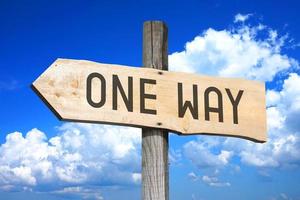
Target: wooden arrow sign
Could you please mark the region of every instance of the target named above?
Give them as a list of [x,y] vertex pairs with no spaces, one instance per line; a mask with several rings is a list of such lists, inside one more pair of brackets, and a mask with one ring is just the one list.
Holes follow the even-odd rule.
[[57,116],[61,120],[71,121],[116,124],[138,127],[149,127],[160,128],[183,134],[207,134],[231,136],[245,138],[257,142],[265,142],[267,137],[266,132],[266,118],[265,89],[264,84],[259,82],[232,78],[223,78],[176,72],[163,71],[149,68],[140,68],[91,62],[82,60],[58,59],[33,83],[32,87]]

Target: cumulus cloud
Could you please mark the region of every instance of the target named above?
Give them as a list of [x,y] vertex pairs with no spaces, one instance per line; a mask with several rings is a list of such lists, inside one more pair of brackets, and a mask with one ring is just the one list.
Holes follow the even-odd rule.
[[33,129],[24,136],[20,132],[15,132],[7,135],[5,143],[0,146],[0,188],[8,190],[21,190],[25,187],[40,191],[46,190],[44,185],[48,185],[47,189],[67,192],[71,189],[80,189],[80,194],[87,193],[83,185],[100,185],[139,184],[141,180],[140,169],[140,145],[141,141],[140,134],[140,129],[115,126],[72,123],[67,123],[59,127],[59,133],[57,136],[47,139],[46,135],[37,129]]
[[262,167],[282,167],[299,165],[300,161],[300,140],[299,136],[300,128],[298,120],[300,116],[300,91],[298,85],[300,82],[300,76],[295,73],[290,73],[287,79],[284,80],[282,90],[278,91],[271,90],[267,92],[267,104],[272,106],[267,108],[268,124],[269,136],[270,138],[268,143],[264,144],[258,144],[248,143],[244,145],[244,149],[240,152],[241,160],[247,164]]
[[[239,27],[228,30],[217,30],[210,28],[202,33],[201,35],[197,36],[191,41],[186,43],[185,48],[183,51],[173,53],[169,56],[170,70],[177,71],[193,72],[211,75],[216,75],[224,77],[240,77],[250,79],[266,81],[272,81],[275,75],[281,72],[283,73],[294,67],[298,66],[298,62],[284,54],[280,52],[286,38],[278,36],[277,32],[262,25],[254,26],[248,26],[244,25]],[[268,36],[262,39],[257,36],[266,31]]]
[[212,167],[216,168],[226,166],[229,162],[230,158],[232,157],[233,153],[232,151],[221,150],[216,152],[214,148],[212,148],[218,145],[217,140],[216,141],[210,140],[209,139],[205,141],[199,137],[197,141],[191,141],[185,144],[183,148],[184,153],[185,157],[189,159],[195,165],[200,168],[207,168]]

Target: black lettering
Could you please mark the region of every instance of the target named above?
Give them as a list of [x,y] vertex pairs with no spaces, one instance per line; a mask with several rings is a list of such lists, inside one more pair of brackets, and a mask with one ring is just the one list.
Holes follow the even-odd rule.
[[[218,113],[219,117],[219,122],[223,122],[223,108],[222,95],[219,89],[215,87],[208,87],[205,91],[204,95],[205,109],[205,120],[209,121],[210,119],[210,112],[214,112]],[[217,94],[218,98],[218,106],[217,108],[213,107],[210,107],[209,102],[209,96],[210,92],[215,92]]]
[[156,80],[150,79],[145,79],[141,78],[140,81],[140,112],[143,113],[152,114],[156,115],[157,111],[152,109],[146,109],[145,106],[145,99],[156,99],[156,95],[152,94],[146,94],[145,91],[145,84],[151,84],[155,85],[156,84]]
[[192,101],[185,101],[183,105],[183,94],[182,83],[178,83],[178,114],[180,118],[183,118],[188,107],[194,119],[198,119],[198,96],[197,85],[193,85],[193,106],[191,102]]
[[236,98],[237,99],[234,99],[230,90],[231,89],[225,88],[227,94],[232,104],[233,110],[233,120],[234,124],[238,124],[238,108],[237,108],[239,103],[244,91],[243,90],[239,90],[238,94]]
[[[87,80],[87,91],[86,95],[87,101],[90,105],[96,108],[100,108],[101,107],[105,104],[106,98],[106,83],[105,79],[101,74],[97,73],[92,73],[88,75]],[[93,78],[98,78],[101,82],[101,100],[98,102],[94,102],[92,99],[92,82]]]
[[120,93],[128,111],[131,112],[133,112],[133,79],[132,77],[128,77],[128,97],[127,97],[120,81],[117,75],[113,75],[113,87],[112,91],[113,99],[112,106],[113,110],[117,110],[118,105],[117,100],[117,91],[119,90]]

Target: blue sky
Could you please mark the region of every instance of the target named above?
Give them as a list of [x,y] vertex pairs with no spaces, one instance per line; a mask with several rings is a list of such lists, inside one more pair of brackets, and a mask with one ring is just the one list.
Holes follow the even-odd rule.
[[2,114],[0,119],[0,199],[115,199],[140,199],[140,130],[125,127],[67,123],[60,122],[28,86],[57,58],[83,59],[100,62],[137,66],[142,65],[142,25],[145,20],[162,20],[167,23],[169,30],[169,70],[229,77],[237,77],[265,81],[267,88],[267,104],[269,141],[264,144],[257,144],[239,139],[220,137],[197,136],[181,137],[170,133],[170,199],[190,199],[194,200],[219,199],[300,199],[300,170],[300,126],[298,120],[300,116],[300,72],[299,67],[300,53],[300,20],[298,16],[300,5],[297,1],[238,1],[91,1],[1,1],[0,2],[0,109]]

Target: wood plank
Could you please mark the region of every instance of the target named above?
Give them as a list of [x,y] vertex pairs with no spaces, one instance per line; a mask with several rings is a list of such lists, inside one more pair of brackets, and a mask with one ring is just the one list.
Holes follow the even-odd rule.
[[[177,72],[173,72],[147,68],[141,68],[99,63],[81,60],[61,59],[57,59],[33,84],[33,88],[52,109],[60,119],[68,121],[107,123],[126,125],[140,127],[146,127],[161,128],[186,135],[193,134],[203,134],[222,135],[240,137],[252,140],[258,142],[265,142],[267,138],[266,131],[266,117],[265,88],[264,83],[234,78],[223,78]],[[104,105],[100,108],[96,108],[90,105],[87,100],[87,78],[93,73],[101,74],[105,78],[106,86],[106,100]],[[117,110],[112,110],[112,80],[113,75],[117,75],[123,87],[126,94],[128,93],[128,77],[132,77],[133,85],[133,111],[129,113],[118,90],[118,101]],[[223,122],[219,122],[219,113],[209,112],[210,120],[205,120],[205,90],[210,87],[215,87],[222,93],[223,113]],[[190,100],[192,104],[193,92],[193,85],[197,86],[198,119],[194,119],[189,109],[187,109],[183,117],[179,117],[178,108],[178,83],[182,83],[183,102]],[[148,94],[156,95],[156,99],[145,98],[145,108],[153,110],[156,110],[156,114],[141,113],[141,95],[140,86],[143,79],[155,80],[156,84],[145,83],[145,93]],[[235,124],[233,118],[233,107],[225,88],[231,91],[233,98],[236,98],[239,91],[244,90],[238,106],[238,124]],[[100,100],[101,92],[101,86],[100,81],[96,77],[92,82],[92,99],[96,102]],[[212,107],[217,107],[218,99],[215,92],[211,92],[209,96],[209,105]]]

